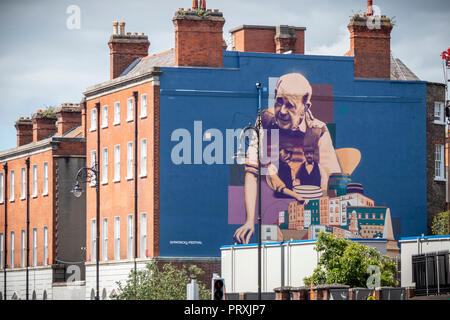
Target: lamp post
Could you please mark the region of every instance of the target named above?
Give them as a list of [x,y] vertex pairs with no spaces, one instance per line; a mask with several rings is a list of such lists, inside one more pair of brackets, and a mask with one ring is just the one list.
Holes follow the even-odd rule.
[[100,200],[99,187],[99,171],[96,159],[92,167],[92,168],[85,167],[80,169],[77,173],[75,179],[76,183],[71,192],[72,192],[75,197],[78,198],[82,195],[84,190],[80,185],[80,183],[91,183],[95,185],[96,191],[96,291],[95,300],[99,300],[99,248],[99,244],[100,230],[99,226],[100,214],[100,205],[99,198]]
[[262,230],[261,217],[261,164],[260,145],[261,147],[260,138],[260,130],[262,129],[261,114],[262,90],[261,83],[256,83],[256,88],[258,92],[258,96],[257,119],[255,126],[248,126],[244,129],[244,133],[248,130],[252,130],[255,132],[257,139],[257,150],[258,172],[258,181],[257,179],[258,187],[258,216],[257,220],[258,226],[258,300],[261,300],[261,238],[261,232]]

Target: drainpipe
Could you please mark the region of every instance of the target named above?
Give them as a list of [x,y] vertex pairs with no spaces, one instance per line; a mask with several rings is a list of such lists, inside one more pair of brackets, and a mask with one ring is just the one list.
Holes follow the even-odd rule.
[[135,130],[134,134],[135,136],[134,141],[135,139],[134,148],[134,160],[135,158],[134,165],[134,267],[135,273],[137,270],[137,264],[136,260],[138,256],[138,91],[133,91],[134,102],[135,124]]
[[8,251],[7,240],[8,226],[7,221],[8,223],[7,217],[8,197],[7,198],[8,184],[7,186],[8,178],[8,163],[4,163],[3,168],[5,173],[4,184],[4,202],[5,206],[4,215],[5,226],[4,243],[4,300],[7,300],[7,268],[7,249]]
[[29,182],[30,172],[30,158],[27,158],[25,161],[27,173],[26,197],[26,300],[29,300],[29,242],[30,220],[30,206],[29,208],[30,202],[29,204],[30,198],[30,186]]

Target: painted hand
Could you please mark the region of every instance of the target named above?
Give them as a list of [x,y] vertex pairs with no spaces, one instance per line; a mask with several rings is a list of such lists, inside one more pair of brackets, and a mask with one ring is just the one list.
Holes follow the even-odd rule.
[[233,237],[235,241],[239,244],[248,244],[251,237],[254,233],[254,224],[252,223],[247,223],[237,229]]

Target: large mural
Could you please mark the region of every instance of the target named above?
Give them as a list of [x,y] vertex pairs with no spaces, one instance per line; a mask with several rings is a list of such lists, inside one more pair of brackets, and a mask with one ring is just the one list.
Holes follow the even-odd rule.
[[235,243],[247,244],[255,233],[255,226],[258,207],[258,140],[260,153],[262,182],[261,189],[261,200],[262,224],[277,227],[277,240],[304,239],[315,239],[320,231],[335,233],[338,237],[351,238],[392,238],[392,227],[389,207],[375,205],[375,201],[364,194],[363,184],[351,180],[352,173],[360,164],[363,156],[357,148],[334,149],[336,130],[333,117],[333,85],[312,85],[301,73],[290,73],[277,78],[269,78],[269,107],[261,112],[260,118],[255,120],[263,125],[258,137],[254,131],[248,138],[244,165],[231,165],[230,170],[230,185],[228,189],[228,224],[237,226],[233,236]]

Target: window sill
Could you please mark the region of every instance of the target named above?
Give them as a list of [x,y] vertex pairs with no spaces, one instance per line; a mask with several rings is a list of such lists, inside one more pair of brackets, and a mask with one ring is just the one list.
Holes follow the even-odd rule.
[[37,198],[37,194],[33,194],[32,197],[33,198]]
[[43,193],[42,196],[44,197],[50,195],[47,193]]
[[102,125],[101,128],[102,129],[108,128],[108,125]]
[[147,177],[147,173],[143,174],[141,174],[140,173],[139,178],[146,178]]
[[96,131],[96,128],[90,128],[90,132],[92,132]]
[[147,115],[140,115],[140,119],[144,119],[147,118]]
[[127,181],[132,180],[133,180],[133,177],[126,177],[126,179]]
[[126,119],[126,122],[133,122],[133,119]]
[[115,179],[114,178],[113,183],[119,183],[120,181],[120,179]]
[[434,120],[433,123],[439,125],[445,125],[446,123],[442,121],[436,120]]
[[434,181],[441,182],[445,182],[448,180],[445,178],[440,177],[436,177],[435,176]]
[[120,125],[120,122],[114,122],[113,125],[116,126]]
[[10,204],[11,203],[15,202],[15,199],[9,199]]
[[19,200],[26,200],[26,197],[24,196],[19,198],[21,199]]

